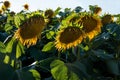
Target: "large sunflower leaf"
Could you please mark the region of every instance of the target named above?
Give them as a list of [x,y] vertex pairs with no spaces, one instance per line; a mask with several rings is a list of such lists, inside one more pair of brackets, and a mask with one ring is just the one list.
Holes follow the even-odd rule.
[[24,47],[19,41],[16,47],[16,58],[18,58],[23,54],[25,53],[24,48]]
[[4,41],[8,35],[6,32],[2,33],[1,31],[0,34],[0,41],[3,42],[4,42]]
[[70,63],[64,63],[63,61],[57,60],[55,60],[50,64],[51,70],[52,75],[55,80],[76,80],[85,79],[83,78],[88,77],[87,73],[86,72],[85,66],[81,63],[80,62]]
[[95,38],[92,43],[92,48],[94,49],[99,47],[100,46],[105,43],[105,41],[109,39],[110,38],[110,34],[108,33],[102,32],[104,33],[102,33]]
[[10,65],[6,64],[0,62],[0,80],[12,80],[12,77],[14,73],[14,70]]
[[10,36],[8,36],[4,42],[6,47],[5,46],[6,53],[12,53],[13,47],[13,46],[16,42],[15,38],[12,38],[11,34]]
[[41,79],[40,75],[38,71],[34,69],[32,69],[28,71],[31,72],[35,80],[40,80]]
[[18,28],[21,22],[20,19],[18,15],[14,16],[14,22],[17,28]]
[[0,51],[1,53],[5,52],[5,46],[0,40]]
[[106,53],[104,50],[95,50],[97,51],[93,50],[91,51],[93,52],[95,56],[99,57],[101,59],[105,60],[109,60],[114,58],[115,57],[111,54]]
[[66,63],[66,65],[68,68],[70,70],[79,76],[79,78],[83,78],[81,79],[85,78],[89,78],[89,76],[86,71],[87,71],[85,65],[79,62],[80,61],[76,61],[73,63]]
[[7,16],[3,15],[5,16],[0,16],[0,21],[3,21],[7,19]]
[[54,31],[50,31],[47,33],[46,34],[47,39],[52,39],[55,33]]
[[45,72],[45,70],[49,70],[50,68],[50,63],[57,58],[54,57],[51,57],[43,60],[41,60],[37,63],[37,67],[39,67],[43,69]]
[[1,44],[0,48],[0,52],[3,53],[11,53],[12,51],[12,47],[14,43],[13,37],[12,39],[11,36],[8,36],[4,42],[3,44],[1,41],[0,46]]
[[4,42],[4,43],[3,45],[1,42],[0,51],[2,54],[6,54],[8,55],[4,56],[4,60],[2,60],[6,63],[10,63],[10,61],[13,67],[14,63],[12,61],[16,60],[15,59],[20,57],[24,52],[24,46],[18,41],[13,37],[12,36],[8,36]]
[[20,14],[16,15],[14,17],[14,22],[17,28],[19,28],[22,21],[26,19],[25,18],[24,15]]
[[9,15],[7,17],[7,23],[8,23],[12,24],[10,23],[13,21],[14,17]]
[[11,37],[13,36],[8,36],[4,42],[5,43],[5,47],[1,53],[3,53],[7,56],[5,56],[3,61],[5,61],[3,62],[7,64],[10,63],[13,67],[14,65],[14,60],[16,57],[15,58],[16,53],[15,55],[16,51],[16,46],[17,44],[15,39],[13,38]]
[[54,51],[55,47],[54,46],[54,42],[49,42],[43,47],[42,51],[45,52],[49,52]]
[[8,23],[6,25],[5,23],[5,28],[4,28],[6,32],[8,32],[13,29],[13,26]]
[[59,6],[54,12],[54,16],[56,16],[58,14],[61,9]]
[[15,72],[17,73],[14,75],[14,80],[41,80],[41,77],[38,71],[34,69],[31,69],[27,71],[21,70],[20,72],[19,70]]
[[57,60],[54,61],[50,64],[52,76],[56,79],[54,80],[68,80],[68,75],[67,74],[68,70],[63,61]]
[[120,75],[120,74],[119,61],[117,60],[110,60],[106,61],[108,68],[110,72],[111,73],[116,75]]
[[95,50],[97,51],[93,50],[91,51],[98,57],[105,60],[113,59],[114,58],[112,54],[109,54],[107,53],[103,50]]

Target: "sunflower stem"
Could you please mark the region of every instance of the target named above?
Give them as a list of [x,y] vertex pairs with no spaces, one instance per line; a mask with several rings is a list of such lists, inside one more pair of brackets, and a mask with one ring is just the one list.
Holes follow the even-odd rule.
[[77,58],[77,60],[80,60],[80,48],[78,47],[74,47],[73,50],[74,50],[73,53]]
[[81,48],[77,47],[78,48],[77,53],[77,59],[80,60],[80,49]]
[[68,61],[68,57],[69,51],[66,51],[66,60],[65,58],[66,62]]
[[60,59],[60,50],[58,53],[58,59]]
[[76,52],[76,48],[74,48],[76,47],[72,48],[72,52],[77,58]]

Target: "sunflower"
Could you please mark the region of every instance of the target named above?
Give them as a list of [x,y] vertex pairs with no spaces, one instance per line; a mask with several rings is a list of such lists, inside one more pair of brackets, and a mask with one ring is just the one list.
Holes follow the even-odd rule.
[[114,16],[113,16],[109,14],[108,14],[104,16],[103,16],[102,20],[102,24],[105,25],[110,23],[114,21]]
[[72,47],[74,47],[81,43],[83,39],[83,34],[82,30],[78,27],[69,27],[65,28],[59,31],[57,36],[56,37],[55,45],[57,46],[55,46],[59,51],[63,49],[64,50],[68,49]]
[[15,32],[14,37],[20,40],[20,41],[23,45],[27,45],[29,47],[31,45],[35,45],[38,39],[39,38],[40,38],[42,30],[44,29],[45,23],[43,16],[34,16],[32,17],[23,23],[17,31]]
[[94,16],[89,15],[85,15],[87,16],[82,17],[79,23],[84,26],[83,27],[82,29],[84,30],[84,31],[86,35],[86,38],[87,36],[90,40],[94,38],[94,36],[98,34],[101,30],[101,20],[98,18]]
[[4,12],[6,9],[7,8],[3,5],[1,6],[1,10]]
[[23,6],[25,10],[29,10],[29,6],[30,5],[26,4]]
[[13,15],[17,14],[13,11],[11,11],[10,14],[11,16],[15,16]]
[[6,9],[10,7],[10,5],[11,5],[9,1],[4,1],[3,4],[5,8]]
[[3,11],[0,9],[0,13],[1,15]]
[[96,7],[94,10],[94,14],[99,15],[100,15],[101,11],[102,13],[102,8],[100,7]]
[[54,11],[51,9],[49,9],[45,11],[45,16],[48,18],[52,18],[54,15]]

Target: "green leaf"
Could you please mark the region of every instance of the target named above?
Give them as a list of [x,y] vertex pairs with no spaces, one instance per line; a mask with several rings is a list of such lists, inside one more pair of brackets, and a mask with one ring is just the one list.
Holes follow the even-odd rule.
[[7,23],[12,23],[10,22],[14,20],[14,17],[13,17],[9,15],[8,15],[7,19]]
[[4,59],[6,55],[0,52],[0,63],[3,62]]
[[100,58],[104,60],[114,59],[112,58],[114,58],[112,54],[109,54],[107,53],[103,50],[98,50],[94,51],[94,50],[91,52],[95,53],[93,54]]
[[1,53],[5,52],[5,46],[0,40],[0,51]]
[[95,38],[92,43],[92,47],[93,49],[97,48],[103,44],[104,44],[106,40],[110,38],[110,34],[108,33],[102,32],[104,33],[102,33]]
[[30,47],[32,48],[28,48],[30,49],[26,51],[30,52],[30,56],[31,56],[35,59],[33,60],[38,60],[36,61],[43,59],[46,55],[43,54],[42,51],[37,48],[33,47]]
[[61,9],[59,6],[54,12],[54,16],[56,16],[58,14]]
[[47,33],[46,34],[47,39],[52,39],[55,33],[54,31],[50,31]]
[[15,38],[11,38],[11,36],[8,40],[7,38],[6,44],[5,42],[6,45],[6,49],[5,47],[6,53],[12,53],[12,51],[16,42]]
[[49,42],[43,47],[42,51],[45,52],[50,52],[54,50],[55,49],[54,44],[54,42]]
[[43,60],[41,60],[37,63],[37,67],[41,68],[44,72],[45,70],[48,71],[50,70],[50,63],[57,58],[54,57],[51,57]]
[[55,80],[77,80],[84,79],[89,77],[87,73],[86,74],[86,69],[84,65],[78,61],[77,61],[74,63],[64,63],[63,61],[57,60],[55,60],[50,64],[51,70],[52,75]]
[[4,43],[0,41],[0,48],[5,48],[5,47]]
[[9,55],[13,58],[18,58],[23,54],[25,53],[24,46],[18,41],[13,37],[11,37],[7,39],[5,43],[5,46],[6,44],[4,51],[5,49],[4,53],[6,53],[11,54]]
[[3,42],[4,42],[4,41],[8,35],[8,33],[4,32],[5,33],[0,32],[0,41]]
[[4,63],[8,64],[10,60],[10,58],[7,54],[4,59]]
[[24,48],[24,47],[19,41],[16,47],[16,58],[18,58],[23,54],[25,53]]
[[40,75],[38,71],[34,69],[30,69],[32,70],[29,70],[29,73],[30,71],[35,79],[36,80],[40,80],[41,79]]
[[116,75],[120,75],[119,62],[118,60],[108,60],[107,62],[106,60],[107,66],[108,68],[111,73]]
[[13,74],[14,74],[14,70],[10,65],[2,63],[0,63],[0,80],[12,80]]
[[[24,46],[18,41],[13,37],[9,36],[4,42],[5,42],[5,45],[1,43],[0,50],[1,53],[4,54],[5,54],[3,61],[8,64],[9,63],[13,66],[14,66],[14,62],[16,58],[19,58],[24,52],[25,54],[24,50]],[[3,58],[3,57],[2,56],[2,58]]]
[[19,26],[21,22],[21,21],[19,17],[20,16],[14,16],[14,22],[17,28],[19,28]]
[[[50,64],[52,76],[56,79],[54,80],[68,80],[68,73],[67,75],[68,70],[64,63],[65,62],[63,62],[59,60],[56,60],[54,61]],[[75,80],[77,80],[76,78]]]
[[24,15],[20,14],[16,15],[14,17],[14,22],[17,28],[19,28],[22,21],[26,19],[25,18]]
[[29,71],[23,71],[25,70],[19,71],[18,70],[14,76],[15,80],[41,80],[41,77],[38,71],[34,69],[30,69]]
[[7,23],[6,25],[5,23],[5,28],[4,28],[6,32],[7,32],[13,29],[13,26]]
[[89,78],[89,75],[87,73],[86,66],[80,62],[78,61],[76,61],[72,63],[66,63],[66,65],[68,68],[70,70],[79,76],[79,78]]

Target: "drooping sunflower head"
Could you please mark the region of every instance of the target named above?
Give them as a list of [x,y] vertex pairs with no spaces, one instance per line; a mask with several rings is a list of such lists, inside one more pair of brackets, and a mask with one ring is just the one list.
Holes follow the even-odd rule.
[[56,35],[56,39],[55,43],[56,47],[60,52],[60,50],[64,50],[68,49],[72,47],[74,47],[81,43],[83,39],[83,34],[82,30],[78,27],[68,27],[66,28],[65,28],[59,31],[57,37]]
[[45,23],[43,16],[39,16],[41,15],[37,16],[33,16],[24,22],[16,32],[15,31],[14,37],[18,39],[23,45],[27,45],[29,47],[31,45],[35,45],[38,39],[40,38],[42,30],[44,29]]
[[3,2],[3,5],[6,9],[10,7],[10,5],[11,5],[9,1],[7,1],[7,0]]
[[87,37],[91,40],[93,37],[94,39],[94,36],[98,34],[101,30],[101,20],[98,18],[94,16],[90,15],[84,15],[86,16],[82,17],[79,23],[84,26],[83,27],[82,29],[84,30],[84,31],[86,35],[86,37]]
[[101,11],[102,13],[102,8],[100,7],[96,7],[94,10],[94,14],[100,15]]
[[3,11],[0,9],[0,13],[1,15]]
[[45,11],[45,16],[48,18],[52,18],[54,15],[54,11],[51,9],[49,9]]
[[11,16],[15,16],[13,15],[17,14],[13,11],[11,11],[10,14]]
[[113,16],[109,14],[108,14],[104,16],[103,16],[102,20],[102,24],[105,25],[110,23],[114,21],[114,16]]
[[29,10],[29,5],[28,4],[24,4],[24,6],[23,6],[25,10]]

